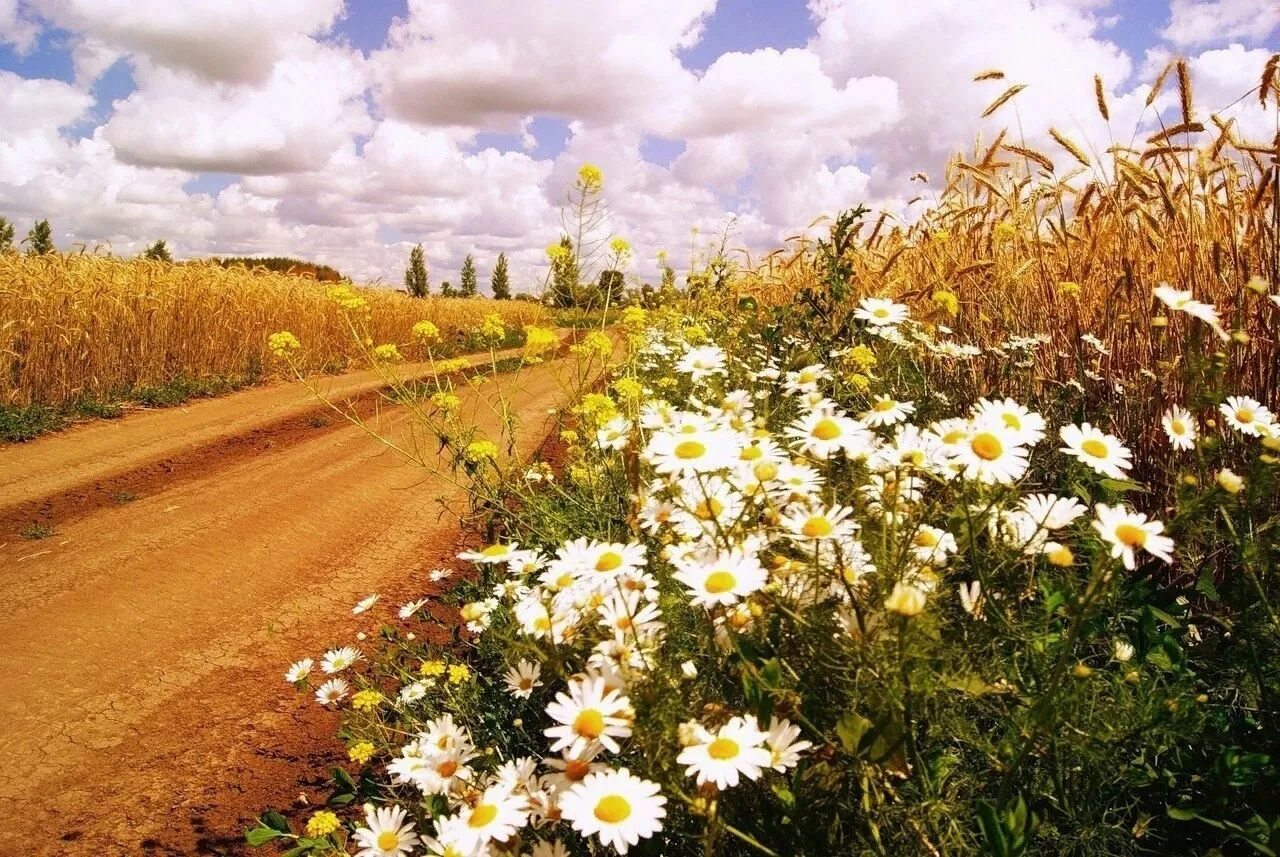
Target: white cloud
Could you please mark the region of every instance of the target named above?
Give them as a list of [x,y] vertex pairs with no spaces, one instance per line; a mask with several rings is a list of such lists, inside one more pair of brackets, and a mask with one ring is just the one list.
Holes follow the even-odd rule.
[[210,80],[243,83],[264,82],[295,36],[325,33],[343,11],[344,0],[180,0],[29,0],[29,5],[45,19],[105,48],[144,57],[158,65],[184,70]]
[[296,36],[262,84],[209,83],[185,73],[140,61],[135,72],[138,90],[114,105],[115,113],[102,131],[123,161],[129,164],[257,175],[276,174],[319,168],[354,135],[368,132],[371,126],[364,100],[365,83],[364,60],[356,51]]
[[25,16],[19,8],[18,0],[0,0],[0,44],[11,44],[19,54],[24,55],[34,48],[40,32],[38,23]]
[[597,120],[632,121],[662,109],[695,82],[692,74],[682,66],[675,52],[696,42],[703,20],[713,10],[716,0],[618,0],[603,4],[536,0],[513,4],[502,0],[470,0],[466,4],[441,0],[410,0],[410,14],[390,30],[390,47],[374,56],[382,99],[389,113],[399,118],[431,125],[459,125],[514,132],[526,116],[540,114]]
[[1240,39],[1260,43],[1267,39],[1280,25],[1280,6],[1268,0],[1171,0],[1169,21],[1161,35],[1177,46],[1184,47]]

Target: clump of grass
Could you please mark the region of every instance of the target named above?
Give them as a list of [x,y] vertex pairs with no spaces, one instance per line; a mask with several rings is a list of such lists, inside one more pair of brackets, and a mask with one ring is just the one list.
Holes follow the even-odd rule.
[[53,536],[56,533],[53,527],[45,523],[37,522],[24,527],[19,533],[22,539],[34,541],[46,539]]

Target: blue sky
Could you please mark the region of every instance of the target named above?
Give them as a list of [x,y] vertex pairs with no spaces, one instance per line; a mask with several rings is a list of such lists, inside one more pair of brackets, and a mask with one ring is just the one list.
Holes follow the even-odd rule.
[[[765,250],[823,214],[863,201],[909,216],[909,176],[920,170],[937,175],[948,156],[1007,119],[977,120],[993,86],[972,84],[974,71],[997,66],[1028,86],[1016,105],[1033,143],[1054,123],[1092,146],[1144,122],[1142,84],[1173,53],[1190,56],[1204,104],[1230,104],[1253,84],[1280,27],[1280,9],[1250,0],[613,0],[182,0],[15,0],[0,0],[0,87],[0,164],[0,215],[54,218],[64,243],[101,241],[123,251],[162,233],[180,254],[247,253],[311,255],[364,277],[394,279],[407,245],[421,241],[441,279],[453,277],[463,255],[507,253],[516,273],[533,275],[558,231],[564,190],[584,160],[601,164],[607,175],[613,228],[631,238],[643,274],[660,248],[688,257],[691,227],[713,234],[731,220],[744,246]],[[1101,128],[1093,104],[1093,73],[1104,75],[1118,128]],[[1239,117],[1265,137],[1268,117]],[[395,46],[387,34],[396,19],[404,23]]]

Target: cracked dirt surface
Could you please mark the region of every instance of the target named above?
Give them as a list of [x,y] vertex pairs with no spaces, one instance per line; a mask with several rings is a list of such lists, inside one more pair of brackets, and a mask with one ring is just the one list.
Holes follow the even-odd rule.
[[[263,808],[289,806],[303,792],[316,798],[340,749],[333,738],[335,718],[281,680],[287,663],[391,622],[398,604],[432,589],[425,572],[450,563],[459,539],[457,520],[441,508],[460,504],[462,494],[447,478],[401,462],[360,429],[337,419],[328,426],[298,421],[313,404],[297,385],[277,385],[173,410],[138,414],[114,423],[96,423],[0,452],[0,638],[6,641],[7,664],[0,679],[0,855],[241,854],[243,830]],[[531,455],[551,428],[548,410],[562,404],[573,364],[555,359],[522,374],[516,390],[507,376],[460,388],[466,416],[488,436],[497,437],[498,418],[489,406],[501,384],[521,418],[517,454]],[[23,517],[51,520],[54,536],[27,542],[12,535]],[[405,433],[404,413],[390,408],[378,416],[382,432]],[[373,390],[371,378],[349,377],[333,383],[344,395]],[[367,614],[351,616],[350,605],[376,591],[383,599]],[[256,444],[243,440],[291,419],[298,424]],[[101,503],[121,483],[130,484],[128,502]]]

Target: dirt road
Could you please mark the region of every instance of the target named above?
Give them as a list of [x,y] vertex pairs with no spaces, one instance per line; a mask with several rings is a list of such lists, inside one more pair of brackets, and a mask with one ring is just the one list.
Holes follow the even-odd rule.
[[[334,751],[332,716],[282,683],[289,661],[377,630],[407,598],[432,591],[426,571],[451,564],[459,538],[457,520],[441,510],[459,504],[461,493],[446,478],[402,463],[359,429],[335,417],[329,423],[300,385],[276,385],[181,408],[96,423],[23,445],[0,448],[0,628],[5,654],[0,690],[0,855],[238,854],[243,829],[262,807],[287,805],[324,779]],[[488,406],[501,383],[522,417],[518,453],[528,455],[543,441],[572,369],[568,360],[555,360],[522,373],[518,390],[500,376],[463,393],[464,414],[492,437],[499,421]],[[367,395],[378,386],[371,376],[349,376],[329,385],[334,396]],[[51,522],[53,536],[31,541],[14,534],[34,520]],[[379,416],[383,432],[404,432],[404,414],[392,408]],[[350,605],[376,591],[383,597],[370,613],[352,617]]]

